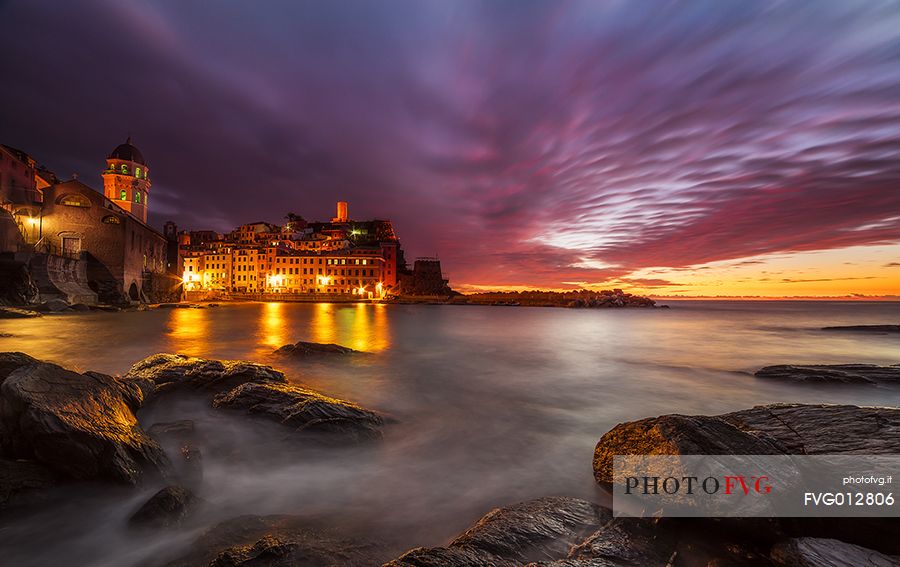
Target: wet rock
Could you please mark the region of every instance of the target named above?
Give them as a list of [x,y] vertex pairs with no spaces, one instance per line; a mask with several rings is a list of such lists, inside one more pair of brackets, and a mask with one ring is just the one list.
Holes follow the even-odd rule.
[[417,548],[387,564],[386,567],[460,566],[512,566],[530,562],[552,560],[565,558],[571,548],[611,519],[610,511],[595,504],[579,499],[559,497],[547,497],[493,510],[444,548]]
[[900,365],[882,366],[870,364],[846,364],[844,365],[778,365],[764,367],[755,373],[755,377],[802,383],[874,384],[889,383],[900,383]]
[[852,453],[869,454],[887,454],[900,452],[900,408],[868,407],[833,405],[773,404],[717,416],[696,416],[668,415],[620,424],[605,434],[596,446],[593,465],[597,482],[612,483],[612,457],[617,454],[703,455],[826,454]]
[[350,348],[335,344],[328,344],[300,341],[294,344],[289,344],[276,349],[275,354],[282,355],[288,355],[300,357],[310,356],[339,355],[357,354],[360,352]]
[[63,311],[69,308],[69,303],[63,299],[59,298],[55,298],[47,301],[42,304],[42,308],[46,309],[47,311],[54,312],[58,312]]
[[188,489],[178,486],[167,486],[155,494],[134,513],[129,519],[130,527],[156,529],[160,528],[175,527],[181,524],[189,514],[193,512],[198,502],[196,496]]
[[860,332],[880,334],[893,333],[900,333],[900,325],[853,325],[849,326],[835,326],[823,327],[822,330],[829,331]]
[[40,312],[24,309],[14,307],[0,306],[0,319],[32,318],[42,316]]
[[381,429],[385,419],[378,414],[350,402],[325,396],[312,390],[288,384],[268,383],[246,383],[215,397],[213,403],[214,407],[221,409],[239,410],[248,414],[271,420],[292,428],[298,433],[322,434],[360,441],[380,439],[382,435]]
[[773,438],[791,454],[892,454],[900,452],[900,408],[886,407],[863,407],[843,405],[772,404],[722,415],[722,419],[753,435]]
[[383,567],[519,567],[521,563],[496,556],[484,550],[462,547],[440,547],[426,548],[422,547],[409,550],[399,558],[383,565]]
[[16,461],[0,459],[0,508],[5,507],[27,494],[37,490],[49,488],[57,484],[58,478],[50,469],[36,462],[17,460]]
[[245,566],[262,567],[302,566],[331,567],[372,567],[386,560],[383,546],[356,538],[350,539],[328,530],[310,527],[304,519],[293,516],[255,516],[249,515],[231,519],[212,528],[191,544],[188,554],[169,563],[167,567],[194,567],[200,565],[223,567]]
[[170,464],[160,446],[141,429],[132,410],[133,402],[117,380],[109,376],[93,372],[79,374],[56,365],[39,361],[21,353],[0,353],[0,448],[5,456],[17,459],[35,460],[64,475],[78,479],[106,479],[135,485],[145,474],[165,474]]
[[666,454],[673,455],[723,455],[732,454],[751,455],[782,454],[784,449],[771,440],[751,435],[719,417],[701,416],[690,416],[673,414],[620,424],[602,436],[596,447],[593,462],[596,481],[611,484],[613,475],[613,456],[620,455]]
[[769,519],[637,518],[618,517],[605,524],[578,545],[571,549],[564,560],[530,564],[529,567],[572,567],[613,566],[668,567],[672,565],[706,567],[724,566],[737,567],[766,566],[772,564],[767,554],[773,542],[780,538],[774,531],[774,527]]
[[195,421],[188,419],[169,422],[159,422],[154,424],[147,429],[148,433],[155,438],[160,439],[168,439],[183,440],[192,438],[195,432]]
[[269,366],[244,361],[212,360],[173,354],[156,354],[142,360],[133,365],[122,379],[150,386],[151,396],[178,390],[189,390],[212,393],[219,393],[244,383],[285,383],[286,379],[283,373]]
[[835,539],[815,538],[794,538],[773,547],[771,554],[773,560],[779,565],[794,567],[842,567],[847,566],[884,567],[895,567],[900,565],[900,560],[866,548],[846,543]]

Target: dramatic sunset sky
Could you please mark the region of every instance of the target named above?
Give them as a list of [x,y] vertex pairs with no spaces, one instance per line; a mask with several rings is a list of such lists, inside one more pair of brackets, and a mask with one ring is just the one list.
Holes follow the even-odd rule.
[[21,148],[65,178],[74,173],[99,189],[104,157],[130,133],[148,160],[154,180],[150,201],[154,226],[171,217],[183,228],[227,230],[244,221],[278,221],[289,210],[311,219],[330,219],[336,199],[349,200],[352,218],[392,218],[409,257],[438,254],[456,289],[621,287],[655,295],[900,296],[900,3],[868,1],[555,1],[220,1],[0,1],[0,114],[0,142]]

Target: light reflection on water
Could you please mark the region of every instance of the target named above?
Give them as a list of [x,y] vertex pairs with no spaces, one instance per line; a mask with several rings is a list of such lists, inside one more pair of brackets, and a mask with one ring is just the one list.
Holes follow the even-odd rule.
[[[145,424],[193,416],[211,441],[204,449],[205,483],[203,495],[211,504],[209,524],[238,513],[308,514],[390,540],[398,549],[443,543],[495,505],[551,494],[598,498],[591,476],[591,453],[598,438],[618,422],[666,413],[719,413],[771,402],[844,403],[898,405],[898,390],[860,386],[829,388],[757,380],[748,373],[764,365],[786,363],[898,363],[898,337],[822,332],[822,325],[900,323],[899,303],[719,302],[678,302],[669,310],[596,311],[534,308],[277,303],[119,313],[94,313],[0,322],[0,331],[15,336],[0,339],[0,349],[21,351],[82,370],[122,373],[134,362],[154,352],[180,352],[205,357],[249,359],[279,366],[293,380],[392,414],[399,420],[373,452],[354,449],[294,460],[241,420],[195,405],[174,404],[140,417]],[[78,557],[78,564],[129,565],[169,540],[136,541],[120,527],[129,507],[115,501],[94,498],[0,530],[0,551],[20,565],[36,565],[63,557]],[[274,358],[274,348],[300,340],[338,343],[370,354],[321,362]],[[231,443],[242,450],[216,454],[214,443]],[[42,542],[36,533],[55,534]],[[132,496],[130,506],[146,494]]]

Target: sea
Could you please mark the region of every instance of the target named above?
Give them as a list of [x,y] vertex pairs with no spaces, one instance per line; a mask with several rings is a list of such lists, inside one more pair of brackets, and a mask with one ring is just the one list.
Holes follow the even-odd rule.
[[[78,313],[0,321],[1,350],[18,351],[77,370],[124,374],[135,361],[163,351],[216,359],[243,359],[271,365],[283,370],[290,381],[382,412],[392,418],[380,444],[295,451],[295,441],[277,427],[225,412],[193,399],[157,405],[138,414],[143,426],[180,419],[195,420],[203,463],[202,512],[183,528],[147,533],[127,529],[127,518],[162,485],[150,483],[132,490],[78,485],[52,493],[36,507],[0,513],[0,559],[9,566],[74,565],[118,566],[163,564],[183,552],[205,530],[223,520],[244,514],[293,514],[351,537],[378,540],[398,554],[411,547],[443,545],[494,507],[552,494],[601,501],[608,497],[592,480],[592,454],[599,438],[618,423],[663,414],[716,414],[769,403],[899,405],[900,390],[883,386],[794,384],[756,378],[754,371],[774,364],[900,363],[900,336],[822,331],[826,325],[900,324],[900,303],[861,301],[668,301],[669,309],[578,309],[498,306],[274,303],[223,304],[217,307]],[[281,358],[273,354],[276,348],[299,340],[340,344],[363,352],[357,356],[316,359]]]

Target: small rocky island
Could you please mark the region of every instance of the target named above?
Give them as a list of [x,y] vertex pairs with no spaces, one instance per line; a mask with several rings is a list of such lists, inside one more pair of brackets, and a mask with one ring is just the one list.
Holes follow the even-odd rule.
[[510,306],[564,307],[575,308],[651,308],[668,306],[657,306],[653,299],[628,293],[620,289],[598,291],[576,290],[565,292],[543,291],[538,290],[514,292],[489,292],[456,296],[449,301],[454,304],[462,304]]
[[[203,458],[193,441],[197,433],[191,419],[143,426],[139,411],[189,394],[228,418],[262,420],[303,444],[377,444],[390,421],[379,413],[287,381],[281,370],[248,361],[223,361],[160,353],[135,363],[123,376],[74,371],[18,353],[0,353],[0,507],[16,513],[26,510],[47,490],[89,481],[96,486],[163,486],[129,515],[126,528],[144,534],[183,527],[217,495],[197,494]],[[183,567],[218,566],[483,567],[666,567],[720,565],[818,566],[825,565],[898,565],[900,542],[894,537],[900,527],[896,519],[856,520],[620,518],[601,505],[582,499],[555,496],[504,505],[491,511],[446,545],[399,552],[365,533],[349,536],[293,515],[239,515],[213,526],[153,564]],[[717,416],[666,415],[619,424],[599,438],[592,463],[599,491],[610,483],[613,454],[892,454],[900,452],[900,408],[789,404],[762,406]],[[316,353],[347,354],[326,344],[322,352],[306,343]]]
[[900,333],[900,325],[884,324],[878,325],[859,325],[833,326],[823,327],[822,330],[826,331],[864,333],[885,334],[896,333]]

